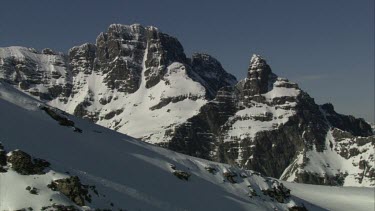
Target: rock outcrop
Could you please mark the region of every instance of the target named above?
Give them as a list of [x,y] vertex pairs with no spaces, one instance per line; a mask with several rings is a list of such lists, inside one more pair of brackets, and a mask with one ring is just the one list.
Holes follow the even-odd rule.
[[10,164],[11,168],[18,173],[23,175],[44,174],[46,174],[44,170],[50,166],[49,162],[45,160],[36,158],[33,158],[28,154],[20,150],[17,150],[13,151],[7,155],[7,163]]
[[88,186],[82,185],[79,178],[75,176],[67,178],[52,181],[48,186],[48,188],[52,189],[54,191],[58,191],[63,194],[70,199],[76,204],[80,206],[84,206],[86,201],[91,202],[91,195],[89,194],[89,190]]

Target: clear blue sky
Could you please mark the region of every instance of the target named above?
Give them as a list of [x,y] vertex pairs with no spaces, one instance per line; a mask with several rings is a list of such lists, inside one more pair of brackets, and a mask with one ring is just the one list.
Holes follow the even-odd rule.
[[335,105],[337,111],[374,121],[374,0],[253,0],[236,1],[210,0],[155,0],[113,1],[75,0],[53,1],[48,0],[28,1],[6,0],[0,2],[0,46],[20,45],[40,49],[47,47],[66,52],[70,47],[87,42],[95,42],[96,36],[112,23],[154,25],[164,32],[177,37],[183,45],[188,56],[193,52],[204,52],[212,55],[222,62],[225,69],[233,74],[239,79],[245,77],[250,56],[254,53],[263,55],[269,62],[276,74],[298,82],[318,103],[331,102]]

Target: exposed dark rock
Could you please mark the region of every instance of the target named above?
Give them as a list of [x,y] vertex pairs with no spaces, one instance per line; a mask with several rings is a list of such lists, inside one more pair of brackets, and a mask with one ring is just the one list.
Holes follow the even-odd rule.
[[81,210],[76,207],[71,205],[68,206],[64,205],[52,204],[54,205],[42,207],[41,211],[50,211],[54,210],[63,211],[77,211]]
[[173,172],[173,176],[174,175],[178,178],[182,180],[184,180],[188,181],[188,180],[191,175],[191,174],[188,173],[184,171],[178,170],[174,170]]
[[272,189],[270,189],[262,190],[263,194],[275,199],[279,202],[281,203],[285,203],[288,198],[289,200],[290,194],[290,190],[287,188],[281,183],[274,182]]
[[99,99],[99,103],[103,105],[105,105],[111,102],[112,98],[112,96],[110,96],[107,98],[104,97]]
[[289,211],[308,211],[306,207],[303,205],[301,206],[293,206],[288,208]]
[[49,48],[46,48],[42,50],[42,54],[52,55],[56,55],[56,54],[53,50]]
[[217,169],[213,167],[209,166],[206,166],[205,168],[209,173],[214,174],[217,172]]
[[7,172],[6,167],[7,163],[7,159],[6,152],[4,148],[4,147],[0,141],[0,173],[4,173]]
[[16,150],[11,152],[11,154],[7,156],[7,162],[11,164],[11,168],[18,173],[24,175],[41,174],[45,174],[44,170],[50,166],[50,163],[45,160],[41,159],[32,159],[32,157],[28,154],[20,150]]
[[38,195],[38,189],[34,187],[30,188],[32,187],[28,186],[27,185],[26,190],[28,190],[30,194],[37,195]]
[[60,125],[65,126],[74,127],[74,122],[63,116],[59,114],[51,108],[43,106],[41,106],[41,110],[43,110],[51,117],[59,123]]
[[320,175],[314,172],[310,172],[304,171],[302,172],[297,172],[295,181],[300,183],[311,184],[327,185],[332,186],[342,186],[344,183],[345,178],[347,175],[346,173],[342,173],[332,176],[326,174],[323,176]]
[[90,102],[84,101],[80,103],[76,106],[76,107],[73,113],[74,115],[78,117],[82,117],[82,118],[87,116],[88,114],[87,109],[86,111],[86,107],[90,106],[91,104]]
[[73,131],[78,133],[82,133],[84,131],[82,129],[75,127]]
[[223,173],[223,177],[228,181],[231,183],[236,183],[238,182],[234,179],[238,176],[237,175],[235,172],[228,171],[224,171]]
[[31,207],[27,207],[29,208],[25,208],[14,210],[17,211],[31,211],[34,209]]
[[112,118],[116,115],[116,111],[112,111],[108,113],[104,116],[104,119],[108,119],[107,120]]
[[56,85],[54,86],[50,86],[52,87],[48,88],[48,90],[50,94],[50,95],[45,97],[45,98],[54,99],[61,95],[63,92],[64,87],[60,85]]
[[191,175],[190,174],[186,172],[181,170],[177,170],[177,167],[173,164],[169,164],[169,165],[171,169],[173,174],[177,177],[182,180],[186,180],[186,182]]
[[5,166],[6,164],[6,153],[4,149],[0,149],[0,166]]
[[72,127],[74,132],[82,133],[82,129],[76,127],[74,122],[70,120],[66,117],[61,114],[55,109],[48,107],[44,106],[40,106],[40,109],[45,111],[50,117],[57,121],[60,125],[70,127]]
[[52,189],[54,191],[59,191],[70,199],[75,203],[80,206],[84,206],[85,205],[85,201],[91,202],[91,197],[88,190],[90,186],[82,185],[78,177],[74,176],[71,177],[52,181],[48,186],[48,188]]
[[181,96],[172,97],[162,98],[159,103],[149,108],[150,110],[154,110],[159,109],[169,104],[170,103],[176,103],[182,101],[186,99],[188,99],[196,101],[199,97],[200,96],[190,95],[179,95]]

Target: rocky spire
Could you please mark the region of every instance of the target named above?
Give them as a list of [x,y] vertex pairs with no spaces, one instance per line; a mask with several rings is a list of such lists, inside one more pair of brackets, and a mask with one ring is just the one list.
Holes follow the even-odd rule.
[[265,59],[259,55],[253,54],[253,55],[250,61],[249,70],[248,68],[249,74],[256,72],[259,72],[268,71],[269,74],[271,71],[271,70]]
[[100,34],[96,41],[98,60],[97,68],[98,66],[101,72],[106,73],[110,73],[106,76],[105,81],[110,88],[115,88],[120,91],[128,93],[133,93],[139,88],[143,69],[145,66],[144,74],[146,82],[145,84],[146,88],[150,88],[158,84],[165,74],[169,65],[174,62],[186,63],[187,59],[182,46],[177,39],[161,32],[154,26],[145,27],[139,24],[127,25],[115,24],[111,24],[106,33]]
[[252,95],[262,94],[268,92],[268,82],[272,73],[270,66],[267,63],[261,56],[254,54],[251,59],[248,71],[248,74],[247,79],[245,83],[244,88],[247,92],[247,95],[254,96]]

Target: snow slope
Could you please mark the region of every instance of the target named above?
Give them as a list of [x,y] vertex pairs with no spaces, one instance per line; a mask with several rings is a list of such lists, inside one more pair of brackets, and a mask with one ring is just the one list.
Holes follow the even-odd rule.
[[[77,118],[68,116],[83,133],[74,132],[72,128],[60,125],[43,111],[39,109],[41,103],[28,96],[1,82],[0,87],[0,139],[7,151],[20,149],[34,156],[48,160],[51,164],[52,169],[44,175],[19,175],[10,169],[5,173],[0,173],[0,210],[12,210],[31,207],[35,210],[40,210],[42,206],[53,204],[47,199],[52,199],[54,203],[58,202],[65,205],[73,205],[67,198],[56,192],[50,190],[45,186],[54,180],[69,176],[65,172],[79,176],[83,184],[95,185],[100,195],[93,197],[92,203],[86,203],[89,208],[101,208],[135,210],[271,210],[276,208],[280,210],[285,210],[289,207],[304,201],[292,196],[284,203],[278,203],[269,197],[264,195],[261,190],[269,189],[278,184],[277,180],[262,177],[249,171],[245,171],[225,164],[221,164],[187,156],[141,142],[127,136]],[[192,175],[187,182],[174,177],[172,165],[178,170],[188,172]],[[231,183],[223,177],[224,172],[232,172],[243,175],[235,178],[237,183]],[[31,195],[24,189],[28,185],[36,187],[40,190],[38,195]],[[218,171],[212,175],[205,168],[209,166]],[[248,197],[253,190],[258,196]],[[313,206],[305,202],[306,206]]]
[[312,203],[324,209],[331,210],[358,210],[369,211],[375,209],[375,189],[373,188],[346,187],[345,188],[341,187],[323,186],[303,184],[284,182],[285,186],[293,190],[294,195]]

